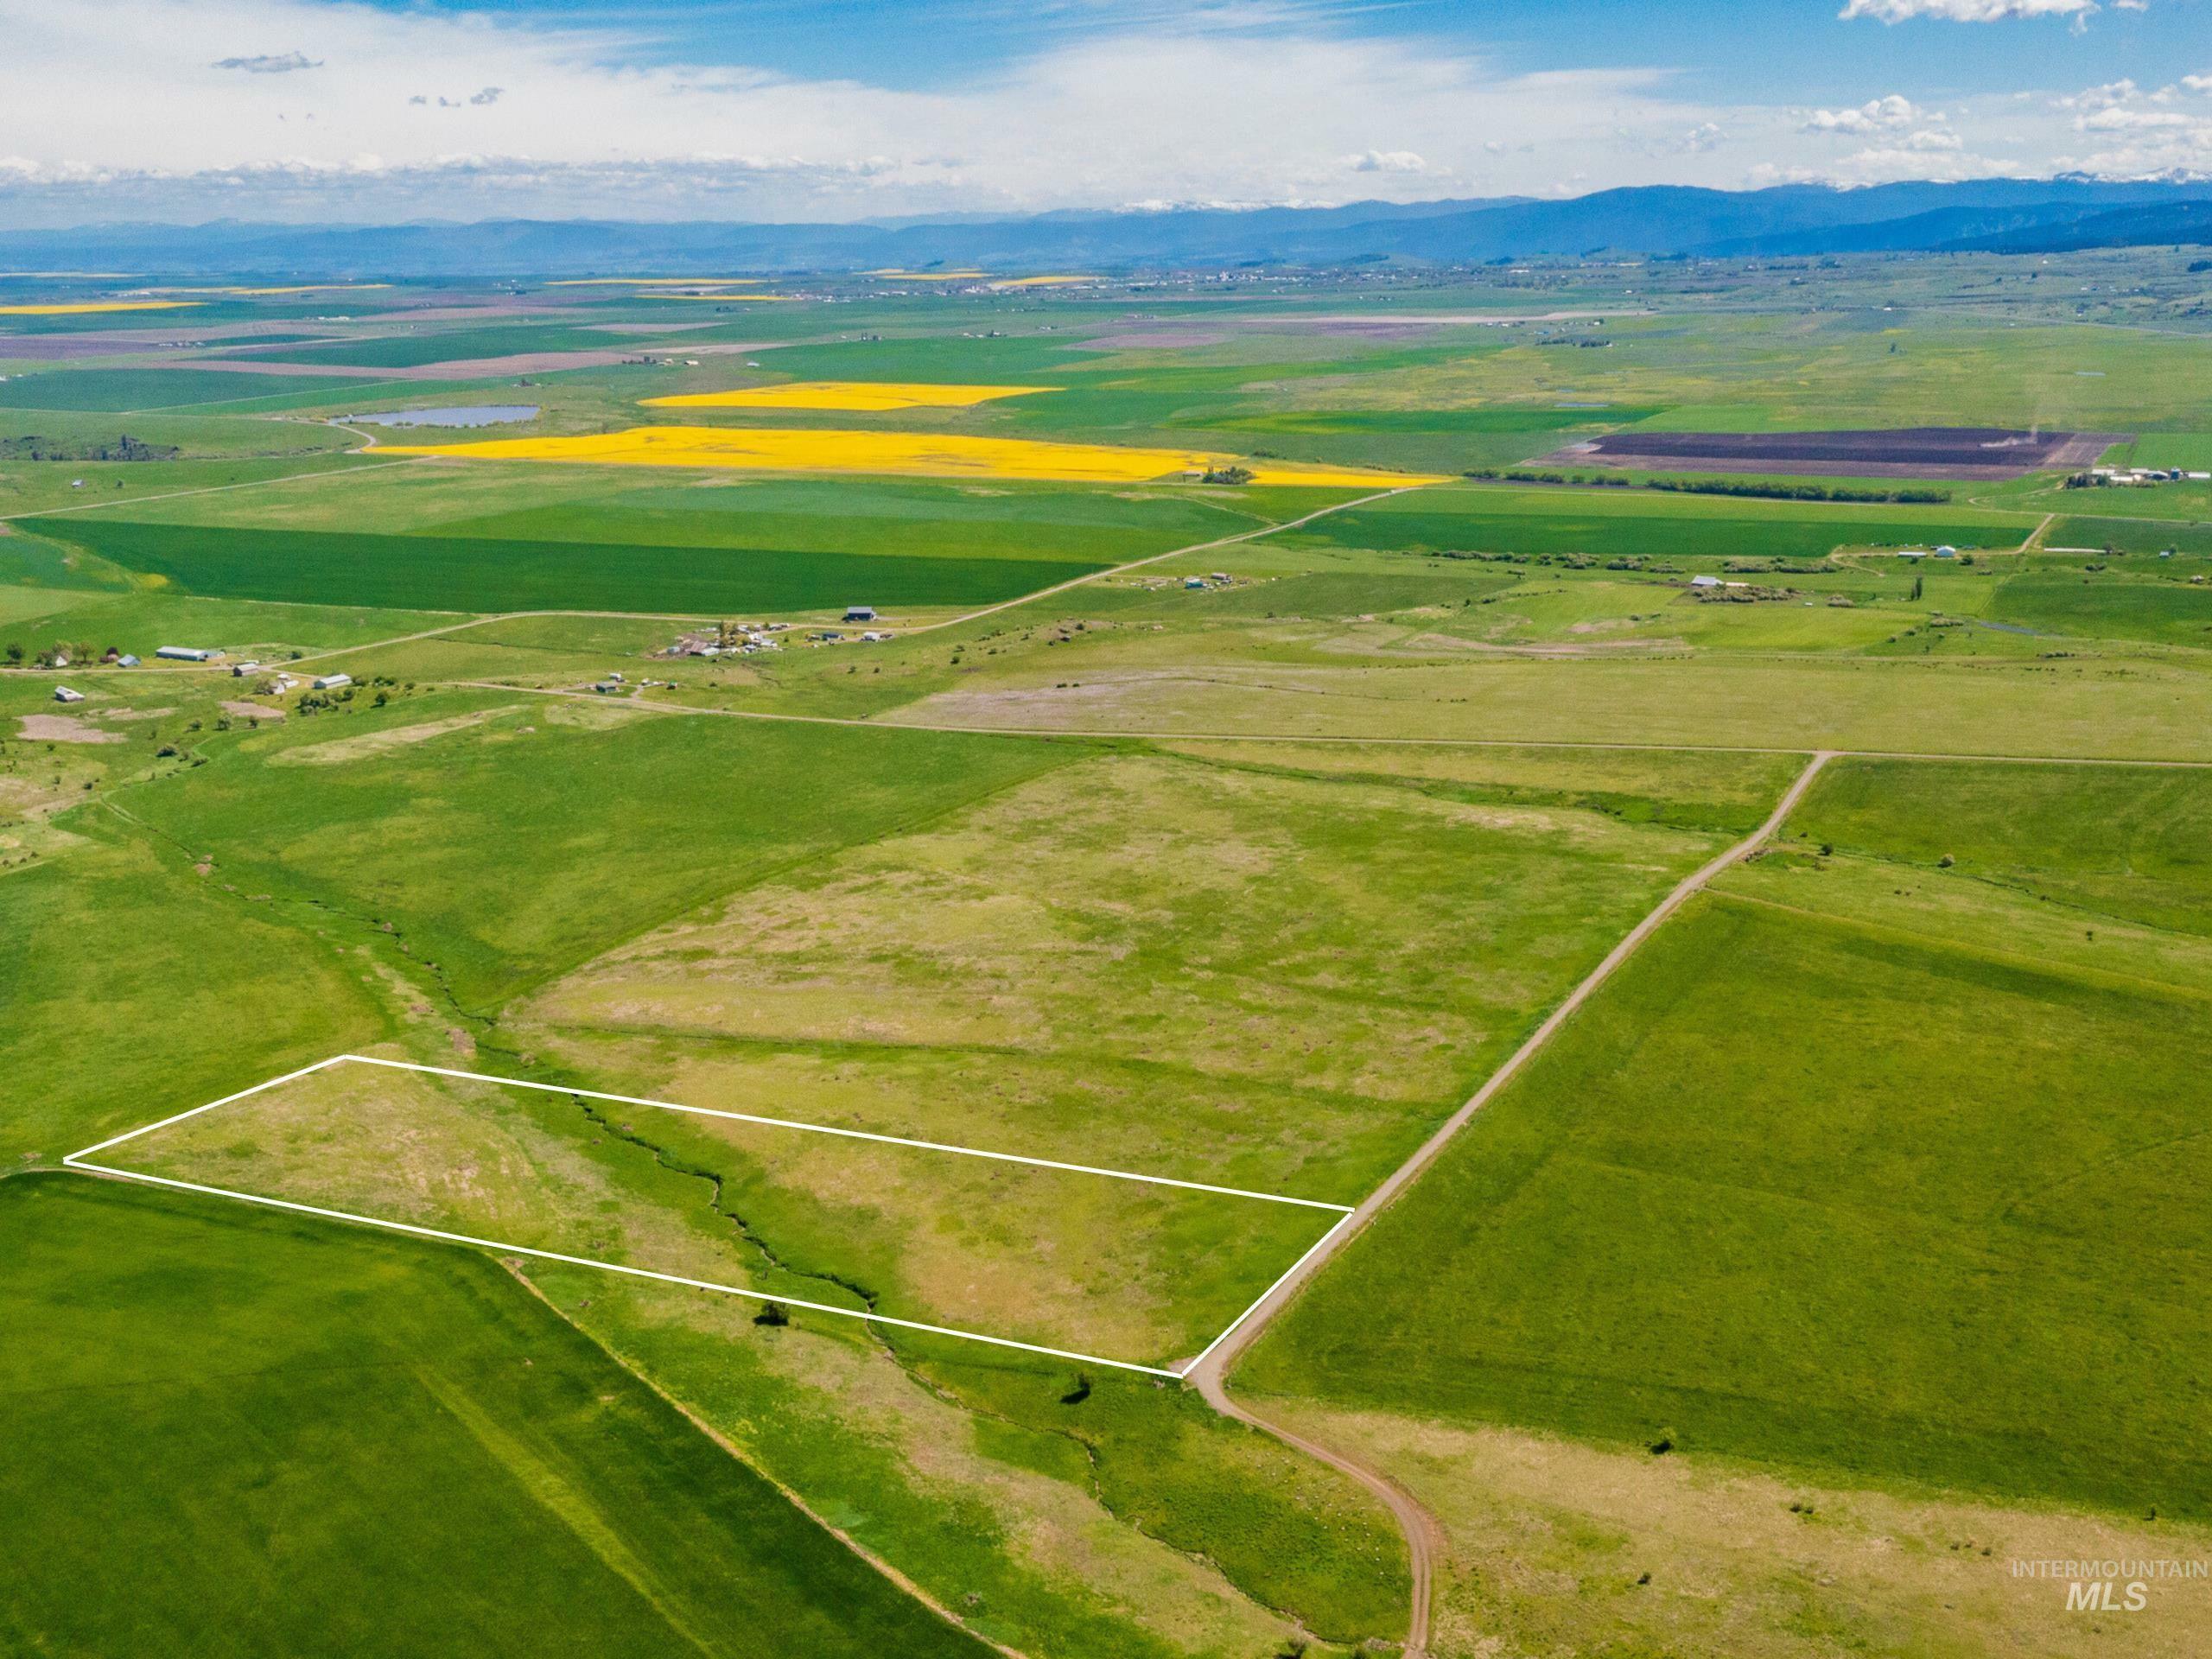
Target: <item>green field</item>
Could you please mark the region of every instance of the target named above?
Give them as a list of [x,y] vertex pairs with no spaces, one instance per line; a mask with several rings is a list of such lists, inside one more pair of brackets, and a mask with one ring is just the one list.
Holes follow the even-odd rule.
[[560,608],[664,612],[691,615],[841,608],[853,603],[911,605],[995,602],[1103,567],[1098,564],[1004,558],[966,560],[824,553],[769,547],[695,550],[588,543],[208,528],[90,518],[27,521],[29,531],[86,548],[119,567],[200,595],[269,601],[485,612]]
[[2054,524],[2047,538],[2050,545],[2102,550],[2108,547],[2132,555],[2153,555],[2170,548],[2180,553],[2201,556],[2212,553],[2212,524],[2110,517],[2064,517]]
[[617,334],[554,322],[439,329],[375,336],[286,351],[280,355],[287,361],[369,368],[416,368],[440,363],[543,352],[583,350],[640,350],[639,343]]
[[486,1258],[241,1207],[48,1174],[0,1181],[0,1232],[8,1261],[0,1385],[13,1433],[40,1449],[0,1471],[0,1546],[10,1561],[0,1637],[17,1652],[98,1653],[143,1648],[246,1654],[452,1652],[539,1655],[548,1635],[594,1654],[982,1654],[988,1649],[906,1597]]
[[2202,647],[2212,646],[2212,586],[2190,584],[2179,575],[2160,581],[2145,573],[2081,575],[2036,572],[2011,577],[1998,588],[1988,611],[1989,619],[2056,635],[2107,639],[2140,639]]
[[1955,545],[1962,549],[2013,547],[2035,526],[2032,520],[1925,507],[1872,508],[1661,495],[1644,492],[1484,488],[1423,492],[1347,512],[1299,534],[1309,543],[1432,553],[1478,552],[1667,559],[1708,557],[1821,559],[1839,548]]
[[[205,767],[133,791],[129,810],[181,845],[208,849],[232,882],[333,904],[362,929],[389,920],[440,972],[463,1006],[480,1009],[611,943],[789,861],[878,836],[902,823],[1066,763],[1082,752],[1066,746],[990,739],[772,726],[632,713],[613,705],[550,706],[496,692],[417,694],[383,709],[228,734]],[[518,867],[530,868],[535,898],[525,906],[504,901]]]
[[[1852,860],[1781,855],[1741,873],[1658,936],[1266,1341],[1242,1376],[1253,1389],[1773,1462],[1837,1479],[1940,1484],[2014,1498],[2212,1516],[2212,1460],[2192,1455],[2186,1423],[2204,1408],[2206,1319],[2190,1290],[2212,1244],[2177,1195],[2196,1185],[2201,1100],[2190,1056],[2212,1029],[2199,989],[2207,952],[2195,879],[2132,874],[2178,810],[2204,810],[2202,774],[1842,765],[1793,820],[1793,848],[1831,838]],[[2044,905],[2067,903],[2096,964],[2044,944]],[[1859,859],[1876,859],[1911,905],[1876,914]],[[2111,919],[2189,923],[2187,939],[2144,938]],[[1956,837],[1968,861],[1941,869],[1914,856]],[[2093,800],[2117,816],[2118,836],[2092,832]]]
[[14,376],[0,385],[0,408],[70,411],[118,411],[172,409],[182,406],[238,402],[276,394],[329,391],[374,384],[357,377],[300,377],[191,369],[86,369]]

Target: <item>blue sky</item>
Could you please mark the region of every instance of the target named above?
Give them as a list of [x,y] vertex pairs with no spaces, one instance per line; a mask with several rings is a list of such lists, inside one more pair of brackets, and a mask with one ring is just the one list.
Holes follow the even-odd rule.
[[[1999,92],[2077,80],[2086,55],[2099,64],[2099,79],[2154,79],[2186,59],[2185,73],[2202,69],[2212,24],[2202,0],[2014,20],[2022,26],[1990,29],[1929,16],[1893,25],[1840,16],[1840,0],[1360,0],[1278,8],[1286,26],[1322,29],[1349,37],[1421,37],[1488,56],[1507,70],[1525,72],[1592,67],[1666,67],[1694,95],[1732,94],[1748,83],[1772,100],[1840,101],[1871,82],[1930,94]],[[464,0],[427,6],[397,0],[385,9],[553,19],[635,35],[638,54],[667,60],[753,64],[805,77],[860,76],[891,86],[956,86],[993,64],[1145,21],[1188,14],[1191,6],[953,0],[922,4],[874,0],[650,0],[612,6],[604,0]]]
[[1853,184],[2081,170],[2116,176],[2212,175],[2212,0],[296,0],[0,1],[0,225],[137,216],[379,219],[509,213],[836,219],[937,212],[1567,194],[1662,181],[1736,188],[1799,179]]

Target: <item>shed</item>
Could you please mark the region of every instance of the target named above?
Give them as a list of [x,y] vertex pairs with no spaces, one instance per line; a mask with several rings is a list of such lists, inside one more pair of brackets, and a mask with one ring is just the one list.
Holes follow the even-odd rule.
[[1694,588],[1717,588],[1723,585],[1719,578],[1708,575],[1698,575],[1691,577],[1690,585]]
[[222,652],[213,649],[166,645],[157,648],[156,657],[163,659],[192,662],[207,662],[219,658]]
[[54,701],[67,704],[80,702],[86,700],[85,694],[81,693],[65,686],[57,686],[54,692]]
[[312,689],[319,691],[339,689],[353,683],[351,676],[343,672],[316,677],[312,682]]
[[867,606],[848,606],[842,619],[845,622],[871,622],[877,620],[877,613],[874,607]]

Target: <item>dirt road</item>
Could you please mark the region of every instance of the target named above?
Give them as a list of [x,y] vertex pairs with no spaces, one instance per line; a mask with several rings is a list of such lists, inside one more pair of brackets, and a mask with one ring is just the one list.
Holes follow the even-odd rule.
[[1303,1287],[1431,1164],[1461,1128],[1505,1086],[1664,921],[1720,873],[1755,851],[1778,831],[1835,751],[1816,751],[1759,828],[1684,879],[1616,945],[1507,1060],[1353,1211],[1347,1223],[1249,1311],[1242,1321],[1184,1376],[1217,1410],[1263,1431],[1343,1472],[1376,1495],[1392,1510],[1406,1536],[1413,1585],[1406,1653],[1416,1656],[1427,1652],[1435,1560],[1444,1541],[1441,1528],[1423,1507],[1387,1478],[1345,1455],[1276,1425],[1229,1396],[1224,1382],[1231,1366]]

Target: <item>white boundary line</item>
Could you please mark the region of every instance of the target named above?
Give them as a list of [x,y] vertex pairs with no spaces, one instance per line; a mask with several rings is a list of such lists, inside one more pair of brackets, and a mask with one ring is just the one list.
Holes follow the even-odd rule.
[[[64,1167],[343,1222],[668,1283],[1103,1367],[1179,1380],[1232,1333],[1351,1217],[1353,1206],[1173,1179],[726,1111],[366,1056],[340,1054],[68,1154],[61,1160]],[[1179,1368],[1163,1368],[809,1300],[474,1236],[134,1171],[92,1161],[97,1154],[160,1129],[348,1062],[865,1141],[1335,1212],[1337,1218],[1321,1237],[1193,1358]]]

